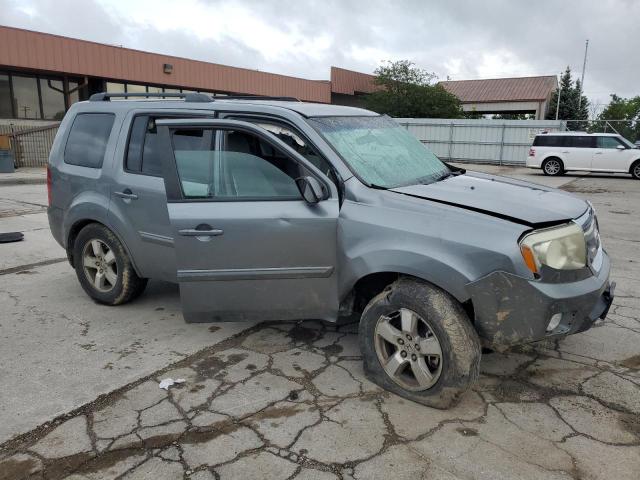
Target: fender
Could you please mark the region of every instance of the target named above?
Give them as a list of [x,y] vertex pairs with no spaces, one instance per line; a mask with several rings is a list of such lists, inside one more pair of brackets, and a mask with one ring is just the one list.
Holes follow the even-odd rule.
[[388,272],[410,275],[424,280],[444,290],[461,302],[469,301],[470,297],[465,285],[470,282],[472,278],[467,274],[451,266],[455,263],[449,263],[420,253],[389,249],[370,251],[354,258],[350,258],[345,264],[347,269],[342,276],[339,288],[340,298],[344,298],[354,287],[358,280],[370,274]]

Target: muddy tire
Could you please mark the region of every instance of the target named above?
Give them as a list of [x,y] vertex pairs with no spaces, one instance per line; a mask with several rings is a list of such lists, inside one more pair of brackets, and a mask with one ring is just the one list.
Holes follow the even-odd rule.
[[543,161],[542,166],[543,173],[548,176],[557,176],[562,175],[565,173],[563,161],[556,157],[551,157]]
[[425,282],[409,278],[401,278],[371,300],[363,312],[359,327],[359,339],[366,376],[373,382],[385,389],[415,402],[436,408],[445,409],[455,405],[462,394],[471,387],[478,377],[481,354],[479,338],[462,306],[452,297],[442,290]]
[[86,293],[98,303],[109,305],[117,305],[126,303],[141,295],[147,285],[147,279],[141,278],[137,275],[123,246],[116,236],[108,229],[102,225],[94,223],[86,226],[80,231],[75,240],[73,248],[74,267],[79,281]]

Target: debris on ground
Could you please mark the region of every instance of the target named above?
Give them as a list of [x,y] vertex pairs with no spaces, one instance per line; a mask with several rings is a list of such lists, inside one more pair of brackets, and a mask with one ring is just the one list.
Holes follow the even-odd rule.
[[176,379],[175,380],[171,378],[167,378],[162,380],[161,380],[159,384],[159,388],[166,390],[168,390],[172,385],[177,384],[185,383],[186,380],[182,378]]

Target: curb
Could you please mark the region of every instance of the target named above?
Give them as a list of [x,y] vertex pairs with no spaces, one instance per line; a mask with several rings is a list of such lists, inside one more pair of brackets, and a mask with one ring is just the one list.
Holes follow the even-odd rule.
[[0,178],[0,186],[10,186],[25,185],[46,184],[46,177],[44,178],[15,178],[17,179],[9,178]]

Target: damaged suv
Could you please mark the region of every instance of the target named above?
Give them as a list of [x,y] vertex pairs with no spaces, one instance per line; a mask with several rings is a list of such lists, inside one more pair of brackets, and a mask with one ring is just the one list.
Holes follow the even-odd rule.
[[610,261],[601,244],[596,216],[591,204],[567,193],[522,181],[467,171],[443,163],[394,120],[363,109],[271,98],[214,98],[198,93],[139,100],[109,101],[136,94],[95,94],[89,101],[74,104],[60,126],[49,160],[49,219],[52,233],[63,246],[84,290],[97,302],[115,306],[140,296],[149,278],[179,283],[183,315],[187,322],[318,319],[334,322],[342,318],[359,318],[360,345],[368,378],[384,388],[417,402],[441,408],[448,408],[478,377],[482,345],[495,349],[582,332],[606,315],[613,298],[613,284],[609,283]]

